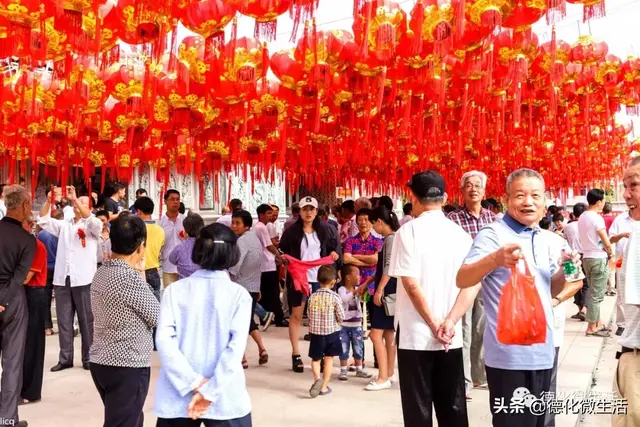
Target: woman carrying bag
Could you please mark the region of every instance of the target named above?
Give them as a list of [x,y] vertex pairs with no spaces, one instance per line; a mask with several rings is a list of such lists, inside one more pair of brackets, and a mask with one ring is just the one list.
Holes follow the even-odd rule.
[[375,231],[383,237],[385,241],[378,261],[375,278],[376,289],[373,299],[371,314],[371,332],[370,337],[373,343],[379,369],[377,378],[373,380],[364,388],[368,391],[377,391],[391,388],[391,379],[394,373],[396,352],[394,322],[395,297],[397,284],[395,277],[389,277],[388,272],[395,231],[399,228],[398,220],[394,212],[390,211],[384,206],[379,206],[373,210],[369,217]]

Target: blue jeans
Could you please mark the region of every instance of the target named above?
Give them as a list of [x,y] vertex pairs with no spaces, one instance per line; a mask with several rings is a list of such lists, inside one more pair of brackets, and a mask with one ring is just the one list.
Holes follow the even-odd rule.
[[364,358],[364,349],[363,330],[361,326],[355,327],[347,327],[343,326],[340,333],[343,353],[340,357],[341,362],[349,359],[350,353],[350,347],[352,347],[354,360],[362,361]]
[[254,313],[259,317],[261,321],[265,318],[267,313],[265,309],[258,303],[256,303],[255,309]]

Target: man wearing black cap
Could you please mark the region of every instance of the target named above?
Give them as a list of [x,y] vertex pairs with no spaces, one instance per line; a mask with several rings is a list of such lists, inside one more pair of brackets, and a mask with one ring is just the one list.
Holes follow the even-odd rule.
[[[456,275],[472,245],[472,239],[461,227],[446,218],[442,210],[442,204],[446,201],[445,182],[440,173],[429,171],[414,175],[409,185],[415,219],[402,226],[395,236],[391,258],[390,275],[400,278],[402,285],[398,287],[395,314],[397,335],[399,376],[404,425],[410,427],[420,427],[432,424],[432,407],[435,407],[439,425],[450,427],[468,427],[462,348],[462,331],[459,319],[466,310],[458,314],[455,323],[455,335],[445,335],[440,332],[442,320],[457,313],[450,313],[460,293],[456,286]],[[465,290],[461,293],[471,293],[475,290]]]

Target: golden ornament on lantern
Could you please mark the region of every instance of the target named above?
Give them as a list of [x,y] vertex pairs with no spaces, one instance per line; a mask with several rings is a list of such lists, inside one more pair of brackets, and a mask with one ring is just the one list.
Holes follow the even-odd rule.
[[398,3],[387,0],[366,0],[358,10],[354,17],[353,30],[356,42],[360,47],[366,61],[371,61],[370,65],[376,62],[380,65],[386,63],[395,57],[395,51],[403,35],[406,31],[406,14],[400,7]]
[[[409,22],[409,27],[412,32],[421,36],[424,41],[429,43],[440,42],[450,37],[452,30],[454,18],[454,9],[452,5],[449,1],[441,2],[437,0],[419,0],[411,12],[411,19]],[[421,29],[419,23],[422,22]]]
[[587,66],[593,66],[607,55],[608,51],[608,46],[606,42],[597,41],[597,40],[590,36],[581,36],[576,43],[572,46],[571,57],[571,61],[580,64]]
[[255,23],[254,38],[261,39],[265,39],[269,41],[275,40],[277,29],[277,18],[289,10],[292,0],[261,0],[257,1],[239,0],[225,0],[230,4],[237,7],[240,13],[255,19]]
[[491,29],[501,25],[508,1],[506,0],[465,0],[465,9],[468,19],[475,24],[479,26]]

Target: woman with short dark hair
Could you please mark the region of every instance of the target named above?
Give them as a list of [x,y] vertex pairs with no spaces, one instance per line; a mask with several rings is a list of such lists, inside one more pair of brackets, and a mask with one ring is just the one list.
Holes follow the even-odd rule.
[[164,290],[159,324],[156,337],[158,352],[162,363],[156,388],[154,413],[158,418],[157,427],[174,427],[208,425],[219,427],[251,427],[251,402],[247,391],[242,361],[249,333],[252,299],[246,289],[232,281],[227,270],[237,264],[240,259],[240,252],[235,235],[227,226],[215,223],[202,229],[194,244],[192,260],[202,268],[188,277],[175,282]]
[[140,218],[130,215],[122,215],[111,222],[110,234],[112,254],[97,271],[91,285],[91,302],[94,318],[93,342],[90,352],[90,365],[91,375],[105,407],[105,426],[122,426],[143,427],[143,406],[148,392],[153,345],[153,329],[157,324],[160,306],[152,291],[143,279],[146,226]]

